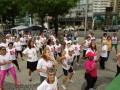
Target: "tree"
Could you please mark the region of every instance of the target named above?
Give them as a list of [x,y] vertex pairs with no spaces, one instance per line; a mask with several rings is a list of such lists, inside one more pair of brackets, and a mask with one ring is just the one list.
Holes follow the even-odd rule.
[[48,15],[53,16],[53,19],[55,31],[56,36],[58,36],[58,16],[60,16],[64,15],[64,14],[69,12],[69,10],[77,5],[77,2],[80,0],[48,0],[50,1],[46,4],[48,4],[47,7],[49,7],[48,11]]

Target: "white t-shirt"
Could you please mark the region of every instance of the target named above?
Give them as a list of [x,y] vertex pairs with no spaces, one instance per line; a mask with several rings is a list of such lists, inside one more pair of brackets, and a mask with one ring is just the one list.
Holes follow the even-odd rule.
[[16,42],[14,42],[14,46],[16,50],[17,51],[21,51],[22,50],[20,41]]
[[97,59],[97,51],[94,50],[94,52],[91,48],[87,48],[89,49],[86,51],[86,55],[88,52],[92,52],[95,56],[94,57],[95,62]]
[[10,48],[5,49],[7,50],[7,54],[8,52],[11,57],[11,60],[16,60],[15,48],[9,49]]
[[41,45],[41,40],[39,39],[40,40],[36,40],[35,43],[37,47],[37,48],[41,48],[42,44]]
[[107,53],[108,49],[107,51],[107,45],[103,45],[101,49],[106,51],[104,52],[106,53],[101,52],[101,55],[100,53],[101,57],[107,57]]
[[67,40],[67,37],[64,37],[64,42],[68,41]]
[[64,58],[63,63],[67,65],[67,67],[64,67],[62,64],[62,66],[65,70],[69,70],[71,66],[72,60],[73,62],[74,55],[70,56],[69,55],[65,55],[65,60]]
[[15,42],[15,37],[13,36],[10,37],[10,42]]
[[46,37],[42,37],[40,38],[42,43],[44,44],[46,40]]
[[73,43],[72,47],[74,50],[74,55],[80,55],[80,45],[78,44],[74,45]]
[[44,80],[41,85],[37,87],[37,90],[58,90],[57,86],[58,88],[58,81],[56,76],[55,79],[55,80],[53,84],[50,84],[46,81],[48,80]]
[[32,62],[34,62],[38,60],[37,55],[37,49],[35,48],[31,48],[31,49],[27,47],[23,52],[23,54],[28,54],[29,59],[28,57],[27,60],[27,61]]
[[87,50],[88,49],[91,42],[91,40],[87,41],[89,40],[85,40],[84,48],[82,49]]
[[[52,67],[53,67],[53,62],[49,60],[47,61],[46,61],[42,58],[38,61],[37,68],[38,69],[43,69],[47,70]],[[39,72],[40,76],[47,77],[47,74],[44,72]]]
[[[11,58],[9,54],[10,53],[6,53],[6,55],[2,56],[4,55],[0,55],[0,62],[3,63],[3,62],[11,60]],[[12,63],[10,64],[8,64],[0,66],[1,68],[1,70],[6,70],[14,66],[13,65]]]
[[54,48],[54,45],[50,45],[52,46],[48,45],[45,47],[48,47],[50,51],[51,56],[55,57],[54,56],[55,50]]
[[26,39],[22,37],[20,39],[21,45],[26,45]]
[[55,46],[54,44],[55,50],[57,53],[61,53],[62,48],[60,43],[59,45],[56,44]]
[[112,36],[112,44],[117,44],[117,39],[118,39],[116,35],[116,37]]

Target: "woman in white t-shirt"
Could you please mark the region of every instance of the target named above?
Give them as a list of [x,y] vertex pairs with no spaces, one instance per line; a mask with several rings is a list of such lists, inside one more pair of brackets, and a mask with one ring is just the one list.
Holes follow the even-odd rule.
[[[72,48],[69,48],[68,53],[67,55],[65,49],[62,53],[62,55],[59,60],[60,60],[60,62],[62,65],[64,76],[63,80],[62,81],[62,88],[65,89],[66,89],[65,82],[66,84],[67,79],[69,79],[69,83],[70,81],[72,84],[73,80],[71,80],[74,73],[73,74],[73,69],[71,64],[74,57],[73,56],[74,51],[73,50]],[[68,75],[69,74],[71,75]],[[68,77],[68,76],[69,76],[70,77]]]
[[45,48],[43,52],[42,58],[38,61],[37,68],[38,73],[39,71],[40,77],[40,81],[42,82],[46,79],[47,75],[46,71],[50,68],[55,66],[56,68],[58,65],[57,61],[53,58],[54,57],[50,55],[50,50],[47,48]]
[[17,61],[15,48],[13,48],[13,43],[11,41],[8,45],[7,52],[7,54],[8,52],[11,57],[12,63],[14,63],[16,66],[19,72],[20,71],[21,71],[19,67],[18,61]]
[[28,43],[28,47],[23,51],[23,55],[26,57],[27,61],[27,69],[29,69],[29,73],[28,71],[29,77],[29,81],[32,81],[31,75],[33,71],[34,72],[36,69],[38,61],[37,54],[37,49],[38,48],[34,47],[34,41],[33,40],[29,40]]
[[47,75],[48,77],[40,84],[41,85],[37,87],[37,90],[59,90],[58,81],[56,75],[56,69],[52,68],[49,68],[47,71]]
[[0,81],[0,90],[3,90],[3,85],[5,77],[8,71],[10,71],[13,77],[15,85],[19,86],[20,84],[17,80],[16,72],[13,64],[12,63],[11,56],[10,58],[9,52],[8,54],[5,47],[1,47],[1,51],[0,60],[1,74]]
[[56,55],[55,55],[57,59],[57,55],[59,55],[59,57],[61,57],[62,47],[62,46],[59,41],[60,40],[57,40],[55,46],[54,44],[55,49]]
[[16,39],[13,46],[15,47],[17,57],[18,59],[18,54],[20,54],[22,60],[24,60],[23,57],[22,52],[22,48],[21,44],[18,37],[17,39],[16,37]]
[[50,55],[54,57],[55,55],[55,49],[53,43],[53,42],[50,38],[47,43],[47,46],[45,47],[48,47],[50,51]]
[[79,62],[78,64],[79,61],[80,55],[80,49],[81,45],[77,43],[77,40],[73,40],[74,45],[73,43],[72,46],[72,47],[74,51],[74,61],[77,57],[76,64],[77,65],[79,66]]
[[38,35],[36,41],[35,39],[35,43],[36,47],[39,49],[41,56],[42,54],[42,42],[39,36]]
[[102,46],[100,52],[100,67],[101,69],[105,69],[105,63],[107,60],[108,54],[107,50],[108,52],[107,44],[106,46],[107,42],[106,41],[102,41]]
[[88,49],[91,42],[91,39],[89,35],[86,40],[82,43],[83,49],[83,59],[86,59],[86,52]]

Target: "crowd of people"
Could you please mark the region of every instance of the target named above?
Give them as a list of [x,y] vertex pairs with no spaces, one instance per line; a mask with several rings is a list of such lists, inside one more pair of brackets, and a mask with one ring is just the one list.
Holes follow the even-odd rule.
[[[113,36],[108,36],[105,32],[101,38],[101,47],[98,51],[97,48],[96,39],[93,33],[90,33],[87,37],[83,42],[79,42],[78,39],[78,34],[76,31],[73,36],[72,33],[68,33],[64,32],[64,36],[62,42],[57,38],[55,34],[45,37],[47,36],[43,33],[39,35],[34,38],[29,34],[31,33],[25,34],[18,38],[14,36],[9,33],[5,37],[1,39],[0,48],[0,75],[1,73],[0,80],[0,90],[4,90],[3,89],[4,80],[7,73],[9,76],[9,71],[12,75],[14,80],[15,85],[18,86],[21,84],[17,81],[17,77],[14,65],[15,65],[18,71],[21,72],[18,61],[17,61],[21,56],[21,60],[26,60],[27,62],[28,75],[28,81],[32,81],[33,78],[31,76],[34,71],[38,71],[40,78],[40,84],[37,88],[37,90],[59,90],[59,86],[58,81],[56,74],[57,68],[59,64],[58,62],[60,62],[64,77],[63,76],[61,88],[66,89],[67,89],[66,84],[66,82],[73,83],[73,75],[75,74],[74,65],[79,66],[80,64],[79,60],[81,59],[80,57],[81,55],[84,62],[85,74],[85,78],[87,82],[87,86],[86,86],[85,90],[93,90],[95,84],[97,80],[97,72],[98,62],[99,64],[101,69],[105,70],[105,65],[107,61],[108,63],[110,52],[112,51],[112,47],[114,47],[116,52],[117,64],[117,72],[116,77],[120,72],[120,54],[117,49],[118,43],[118,37],[116,33],[113,34]],[[83,49],[83,55],[79,52]],[[98,54],[99,52],[100,56],[98,58]],[[37,57],[40,56],[40,58]]]

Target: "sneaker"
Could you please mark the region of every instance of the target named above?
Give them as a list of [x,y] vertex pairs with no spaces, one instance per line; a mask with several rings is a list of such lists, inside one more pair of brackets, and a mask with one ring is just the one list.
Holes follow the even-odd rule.
[[29,77],[29,81],[32,81],[32,79],[33,78]]
[[72,72],[75,73],[75,71]]
[[19,72],[22,72],[20,71],[22,70],[18,69]]
[[18,82],[15,83],[16,86],[20,86],[21,84]]
[[91,90],[95,90],[92,88],[88,89]]
[[3,90],[2,86],[1,88],[0,86],[0,90]]
[[73,83],[75,81],[71,80],[68,80],[69,83]]
[[81,64],[77,63],[75,64],[78,66]]
[[65,85],[62,84],[62,88],[65,90],[67,89]]

